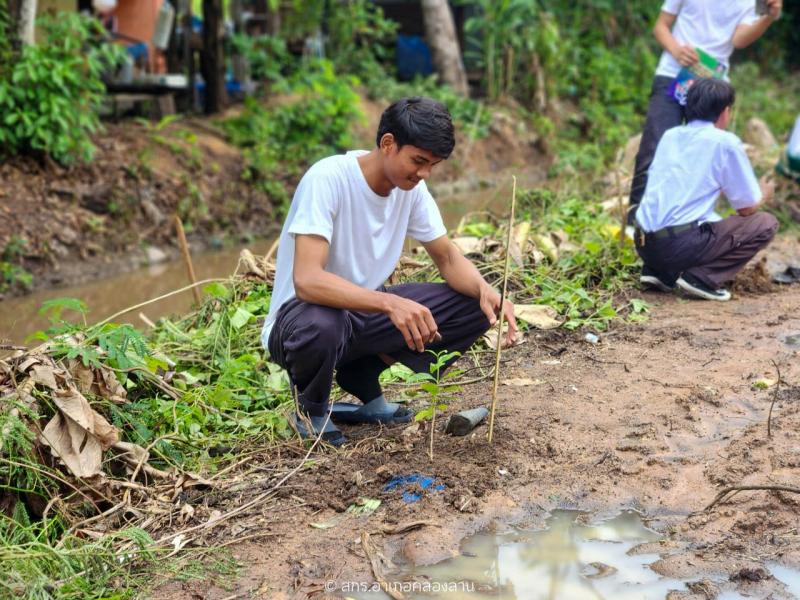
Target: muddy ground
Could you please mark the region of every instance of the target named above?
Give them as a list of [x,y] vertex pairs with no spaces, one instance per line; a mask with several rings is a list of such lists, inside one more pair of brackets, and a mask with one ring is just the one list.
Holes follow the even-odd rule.
[[[485,424],[468,437],[454,438],[437,431],[434,462],[427,456],[427,424],[383,429],[364,427],[346,429],[353,442],[341,450],[316,453],[314,465],[292,477],[282,489],[280,501],[246,513],[225,540],[243,566],[238,575],[201,582],[171,582],[153,597],[218,599],[227,598],[304,598],[345,597],[325,591],[326,582],[370,582],[375,580],[360,537],[368,531],[386,580],[400,580],[402,568],[439,561],[458,553],[461,539],[483,529],[514,523],[540,526],[549,509],[574,507],[602,517],[630,507],[642,512],[666,538],[649,549],[662,555],[654,568],[664,575],[692,580],[691,593],[672,594],[674,598],[713,598],[728,588],[756,597],[791,598],[763,567],[767,560],[800,568],[800,494],[754,490],[743,492],[705,512],[719,491],[729,485],[798,485],[800,475],[800,350],[785,343],[787,335],[800,333],[800,284],[759,293],[739,292],[729,304],[694,301],[659,293],[643,293],[653,310],[647,322],[613,327],[595,346],[583,340],[583,334],[557,330],[529,333],[526,343],[505,353],[501,380],[527,378],[541,382],[525,387],[501,385],[493,445],[487,444]],[[435,476],[446,488],[409,505],[395,492],[382,491],[391,476],[417,472]],[[492,382],[483,380],[466,386],[446,412],[487,404]],[[369,517],[343,512],[361,497],[381,499],[381,506]],[[284,453],[264,461],[264,472],[278,464],[297,464],[303,452]],[[418,520],[430,523],[403,535],[379,532]],[[784,238],[776,250],[800,259],[796,238]],[[777,380],[777,364],[782,383],[761,390],[755,381],[765,378]],[[767,415],[774,399],[770,438],[767,433]],[[480,376],[475,369],[464,377]]]

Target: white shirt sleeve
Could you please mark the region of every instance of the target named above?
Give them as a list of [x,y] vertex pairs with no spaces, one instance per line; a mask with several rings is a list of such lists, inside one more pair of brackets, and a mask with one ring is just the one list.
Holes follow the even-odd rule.
[[675,15],[679,14],[681,8],[683,4],[684,0],[665,0],[661,8],[662,12],[666,12],[670,14]]
[[301,180],[293,199],[293,203],[297,205],[288,233],[294,235],[312,234],[322,236],[331,244],[334,220],[337,213],[339,197],[335,179],[326,173],[316,173],[311,169]]
[[762,198],[761,190],[752,167],[741,142],[738,138],[732,136],[731,142],[719,146],[719,180],[722,190],[732,207],[737,210],[750,207],[759,203]]
[[755,6],[755,1],[751,2],[749,7],[748,7],[737,25],[737,27],[740,25],[751,25],[756,22],[762,18],[756,13]]
[[446,234],[446,230],[440,212],[436,203],[423,180],[417,185],[418,191],[417,196],[410,214],[407,234],[419,242],[425,243],[438,238]]

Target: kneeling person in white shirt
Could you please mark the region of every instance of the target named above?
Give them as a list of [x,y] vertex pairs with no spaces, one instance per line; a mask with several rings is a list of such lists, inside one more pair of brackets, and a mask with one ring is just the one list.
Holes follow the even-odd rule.
[[[301,437],[317,437],[333,445],[342,445],[347,439],[334,423],[401,423],[411,421],[412,412],[385,399],[378,377],[395,360],[418,372],[428,373],[437,358],[432,352],[463,352],[494,323],[501,309],[501,295],[485,281],[477,269],[450,241],[437,206],[424,182],[435,166],[451,155],[456,140],[450,115],[444,105],[426,98],[403,98],[385,109],[372,151],[354,151],[320,160],[307,171],[297,187],[280,239],[274,289],[261,339],[273,360],[288,370],[300,409],[293,422]],[[384,286],[396,267],[407,235],[419,241],[432,259],[444,281]],[[330,393],[334,377],[340,388],[357,398],[361,403],[330,403]],[[512,304],[506,299],[502,307],[509,328],[508,343],[516,330]]]
[[[725,287],[755,254],[772,240],[778,227],[777,220],[770,214],[758,211],[761,204],[770,201],[775,185],[764,180],[758,182],[739,138],[727,130],[736,93],[730,84],[720,79],[700,79],[690,89],[686,105],[687,124],[668,130],[659,143],[650,169],[646,191],[636,214],[636,248],[644,263],[641,279],[643,284],[665,291],[673,290],[676,285],[692,296],[712,300],[728,301],[731,295]],[[737,213],[723,220],[714,210],[720,191]]]

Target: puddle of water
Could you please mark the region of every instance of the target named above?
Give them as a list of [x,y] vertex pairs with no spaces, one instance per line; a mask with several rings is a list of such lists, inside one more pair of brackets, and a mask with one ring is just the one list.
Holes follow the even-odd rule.
[[[545,529],[536,531],[516,529],[505,533],[476,535],[462,545],[462,555],[432,566],[419,568],[405,575],[419,583],[418,590],[435,589],[434,584],[449,591],[440,594],[410,593],[411,598],[441,597],[456,600],[498,599],[513,600],[574,600],[591,599],[638,600],[663,599],[669,591],[686,589],[685,582],[663,578],[648,567],[660,557],[656,554],[628,554],[629,550],[642,543],[660,540],[660,534],[646,527],[638,513],[626,510],[613,518],[592,524],[583,524],[576,520],[583,512],[561,510],[554,512],[547,520]],[[365,594],[354,598],[369,598],[386,597],[381,594]]]
[[[411,598],[445,598],[455,600],[662,600],[672,591],[685,591],[691,579],[672,579],[660,576],[649,567],[660,558],[658,554],[639,554],[632,550],[639,544],[661,540],[662,536],[645,525],[639,513],[627,510],[612,518],[589,524],[581,523],[581,511],[559,510],[552,513],[542,530],[514,529],[503,533],[481,534],[469,539],[462,545],[462,555],[432,566],[422,567],[400,575],[402,590]],[[773,562],[766,566],[776,579],[784,584],[787,597],[800,597],[800,571]],[[380,592],[347,594],[348,597],[364,600],[389,597]],[[722,600],[740,600],[746,597],[728,588],[718,597]],[[728,585],[727,577],[712,578],[720,586]]]
[[767,566],[773,576],[786,586],[786,591],[796,598],[800,598],[800,570],[792,569],[777,563],[769,563]]
[[793,332],[781,336],[781,340],[784,344],[790,348],[795,349],[800,349],[800,332]]
[[469,598],[548,599],[562,598],[571,600],[609,598],[621,600],[632,599],[664,598],[669,589],[685,589],[683,582],[662,578],[647,566],[659,558],[652,554],[628,555],[628,551],[640,543],[659,540],[661,536],[645,526],[637,512],[625,511],[611,519],[588,525],[576,522],[579,511],[555,511],[547,521],[545,529],[540,531],[516,531],[497,535],[482,535],[472,538],[463,547],[464,555],[438,565],[419,570],[414,574],[426,576],[435,581],[451,581],[465,578],[476,583],[475,592],[464,596]]

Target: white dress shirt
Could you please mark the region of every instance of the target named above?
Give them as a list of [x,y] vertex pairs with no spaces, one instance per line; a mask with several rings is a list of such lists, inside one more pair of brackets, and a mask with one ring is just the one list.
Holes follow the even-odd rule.
[[666,227],[690,223],[721,220],[714,210],[720,191],[724,194],[731,206],[736,210],[753,206],[760,202],[762,195],[759,184],[739,138],[732,133],[716,128],[712,122],[695,120],[685,125],[668,129],[659,143],[649,171],[647,187],[635,216],[640,228],[649,233]]

